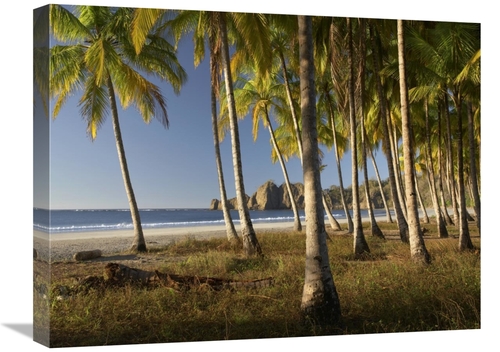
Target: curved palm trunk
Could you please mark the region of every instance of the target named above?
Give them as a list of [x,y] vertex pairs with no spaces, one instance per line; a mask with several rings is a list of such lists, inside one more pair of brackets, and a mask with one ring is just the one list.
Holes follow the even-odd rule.
[[285,181],[285,183],[289,196],[294,216],[294,231],[302,231],[302,225],[300,220],[300,216],[298,210],[295,199],[292,192],[289,179],[287,170],[280,150],[278,146],[272,126],[268,115],[266,110],[265,114],[266,124],[268,125],[268,129],[271,139],[272,143],[281,166]]
[[305,277],[302,296],[301,309],[304,317],[320,325],[332,323],[336,324],[340,323],[341,317],[340,303],[331,271],[326,240],[327,236],[324,224],[323,208],[321,204],[321,193],[322,193],[318,152],[315,102],[314,69],[312,34],[312,21],[310,17],[298,16],[299,34],[300,81],[302,120],[302,135],[304,158],[303,170],[305,201],[306,225],[306,244]]
[[411,136],[411,128],[410,115],[408,103],[408,92],[406,84],[405,59],[404,54],[404,32],[402,20],[397,20],[398,54],[401,107],[403,140],[404,162],[405,186],[407,202],[407,209],[409,229],[409,235],[411,255],[414,261],[426,264],[430,262],[430,257],[425,246],[420,227],[417,205],[414,174],[414,163],[413,148]]
[[477,172],[476,165],[476,144],[474,134],[474,122],[473,115],[472,104],[468,103],[468,126],[469,148],[469,154],[470,174],[472,193],[472,197],[474,201],[474,209],[476,217],[476,222],[480,235],[480,221],[481,217],[480,204],[480,200],[478,182]]
[[425,100],[425,109],[426,131],[426,151],[428,162],[427,161],[428,178],[430,187],[430,191],[432,199],[435,215],[438,234],[439,238],[447,238],[448,234],[446,226],[440,210],[435,182],[434,164],[432,156],[431,142],[428,106],[428,102]]
[[220,28],[222,44],[221,49],[223,65],[223,69],[227,94],[228,104],[228,111],[230,123],[231,140],[234,171],[236,194],[238,205],[243,243],[244,252],[249,256],[255,254],[262,255],[262,251],[254,230],[251,220],[246,200],[243,177],[240,147],[238,123],[236,113],[229,57],[229,49],[225,13],[221,13],[220,20]]
[[[380,112],[382,120],[383,136],[384,140],[382,146],[387,161],[388,169],[389,181],[396,220],[402,242],[407,243],[408,241],[408,225],[403,213],[398,196],[396,182],[393,165],[393,158],[391,148],[388,125],[387,118],[387,103],[383,93],[383,89],[380,74],[376,74],[377,95],[378,95],[380,107]],[[372,48],[375,54],[372,55],[374,63],[375,72],[380,72],[379,52],[378,50],[379,46],[375,42],[375,36],[371,34],[371,40]],[[371,27],[370,25],[370,33],[373,33]]]
[[387,200],[385,196],[381,180],[380,175],[377,164],[373,155],[373,153],[370,149],[370,157],[372,161],[376,175],[380,191],[386,213],[388,223],[392,223],[393,222],[390,210],[388,206]]
[[[378,224],[374,215],[373,204],[370,195],[370,190],[368,174],[367,170],[366,147],[363,147],[363,156],[364,168],[363,166],[365,185],[365,194],[367,205],[370,221],[371,228],[371,232],[372,236],[378,237],[384,239],[385,237]],[[362,145],[365,143],[362,141]]]
[[359,95],[360,99],[359,110],[361,117],[360,125],[361,131],[361,147],[363,168],[363,172],[365,187],[365,195],[369,216],[372,236],[375,236],[381,238],[385,238],[376,221],[373,210],[373,207],[370,195],[370,188],[368,174],[367,164],[365,120],[364,103],[365,79],[366,44],[365,41],[365,19],[359,19],[359,30],[360,34],[359,39],[359,47],[360,51],[359,70],[358,78],[360,94]]
[[302,141],[301,142],[299,123],[295,110],[293,103],[293,100],[291,92],[290,85],[288,78],[288,73],[284,56],[280,50],[279,57],[282,65],[282,69],[284,78],[285,88],[287,97],[287,101],[290,109],[294,126],[295,135],[298,148],[299,152],[299,156],[302,165],[303,154]]
[[463,164],[463,136],[461,99],[457,97],[456,105],[458,123],[457,124],[458,129],[457,146],[457,158],[458,168],[457,172],[458,180],[459,207],[459,250],[471,249],[475,248],[472,243],[469,232],[467,214],[465,194],[464,169]]
[[337,220],[334,218],[331,212],[331,210],[326,200],[325,194],[322,191],[322,202],[324,209],[325,213],[326,212],[328,220],[329,220],[330,226],[333,230],[340,231],[341,229],[341,227]]
[[417,177],[416,173],[415,171],[414,179],[416,192],[417,194],[419,204],[422,211],[423,217],[423,218],[422,222],[427,224],[430,222],[426,208],[421,195],[420,188]]
[[107,77],[107,82],[109,97],[111,104],[112,122],[115,138],[120,167],[129,204],[130,210],[134,231],[134,237],[131,249],[133,251],[144,252],[147,250],[138,208],[131,182],[126,159],[118,116],[117,104],[112,82],[110,76]]
[[453,224],[452,220],[449,214],[444,196],[443,183],[443,172],[441,172],[443,167],[442,159],[441,134],[441,113],[442,105],[440,100],[439,102],[438,115],[438,167],[440,171],[437,179],[438,183],[437,185],[440,197],[442,210],[442,214],[446,225],[447,224]]
[[456,193],[455,181],[453,159],[453,151],[451,139],[452,134],[451,125],[451,119],[448,107],[448,98],[445,94],[445,112],[447,127],[447,132],[448,136],[447,141],[448,179],[448,184],[449,192],[451,196],[453,213],[453,222],[455,226],[459,226],[459,216],[457,200]]
[[356,122],[354,84],[354,73],[353,52],[352,29],[350,18],[347,18],[348,32],[348,48],[349,76],[349,94],[350,128],[351,165],[352,169],[352,189],[353,199],[352,203],[354,223],[354,253],[359,256],[365,252],[370,252],[369,248],[363,233],[362,222],[360,210],[359,193],[359,186],[357,160],[357,143],[356,130],[357,126]]
[[229,241],[233,240],[240,241],[235,228],[228,206],[227,196],[225,186],[220,149],[218,131],[218,127],[216,106],[215,81],[214,76],[217,72],[214,68],[214,61],[212,49],[210,49],[211,84],[211,101],[212,123],[212,128],[214,143],[215,155],[221,199],[221,205],[226,229],[227,237]]
[[[343,183],[343,179],[339,153],[338,148],[338,144],[336,134],[337,134],[335,122],[334,118],[333,105],[330,99],[329,95],[327,95],[329,101],[330,117],[335,151],[336,165],[339,179],[339,183],[341,198],[342,205],[344,209],[345,214],[348,226],[348,233],[353,233],[354,229],[353,221],[349,210],[347,204],[345,197],[345,192]],[[333,18],[330,27],[330,43],[332,48],[335,46],[334,41],[334,23]],[[332,55],[330,56],[331,76],[332,82],[335,82],[334,71],[333,64],[334,66],[334,60],[333,49],[332,50]]]
[[398,145],[396,129],[391,120],[390,113],[387,117],[388,126],[389,130],[389,137],[392,149],[393,160],[391,165],[394,169],[394,173],[396,181],[397,192],[402,211],[405,218],[407,218],[407,210],[406,201],[404,193],[404,189],[401,172],[401,167],[399,159]]
[[347,221],[348,227],[348,233],[352,233],[354,228],[352,218],[347,205],[343,183],[342,169],[341,167],[340,158],[338,150],[338,144],[336,134],[336,128],[334,119],[334,115],[329,95],[328,94],[330,114],[330,119],[332,127],[332,131],[337,170],[339,178],[339,185],[341,197],[341,201],[343,206]]

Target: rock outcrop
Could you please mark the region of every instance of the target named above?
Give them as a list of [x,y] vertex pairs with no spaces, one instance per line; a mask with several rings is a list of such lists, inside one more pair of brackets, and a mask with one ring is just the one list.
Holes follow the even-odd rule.
[[[222,203],[220,200],[216,199],[212,199],[209,209],[210,210],[222,210]],[[238,209],[238,205],[236,196],[233,198],[227,200],[229,209]],[[248,202],[250,198],[248,195],[245,195],[245,201]]]
[[[247,205],[250,210],[264,210],[287,209],[291,209],[291,203],[286,184],[283,184],[278,187],[273,181],[267,181],[257,189],[257,191],[250,197],[247,196]],[[293,196],[299,209],[303,209],[305,205],[304,202],[304,186],[300,183],[290,184]],[[209,210],[221,210],[222,208],[221,202],[216,199],[212,199]],[[236,197],[228,200],[230,210],[231,209],[238,209]]]

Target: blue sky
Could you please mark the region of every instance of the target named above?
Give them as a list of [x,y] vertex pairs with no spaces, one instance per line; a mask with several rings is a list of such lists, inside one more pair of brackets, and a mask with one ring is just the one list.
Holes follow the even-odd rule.
[[[146,125],[134,106],[119,112],[123,140],[133,187],[140,208],[207,208],[213,198],[220,198],[215,161],[210,108],[210,80],[207,59],[195,69],[193,62],[193,47],[191,39],[186,37],[179,46],[178,58],[188,75],[188,80],[181,90],[180,95],[175,95],[167,82],[157,82],[167,100],[170,127],[166,130],[157,119]],[[128,204],[117,156],[115,141],[110,116],[99,131],[94,142],[87,136],[85,123],[79,113],[78,102],[80,92],[66,103],[56,119],[50,122],[50,205],[51,209],[96,208],[127,208]],[[251,117],[240,120],[240,133],[242,160],[246,193],[252,195],[266,180],[273,180],[278,186],[285,181],[279,162],[274,164],[270,160],[271,148],[268,130],[261,127],[258,140],[254,142],[251,133],[252,128]],[[221,150],[228,197],[235,197],[235,190],[229,133],[221,145]],[[339,184],[334,153],[325,150],[324,164],[328,165],[322,175],[323,188]],[[302,172],[299,161],[297,157],[289,160],[286,166],[291,182],[302,182]],[[351,162],[349,153],[343,158],[342,165],[345,186],[351,185]],[[387,177],[387,164],[383,155],[379,153],[377,162],[383,179]],[[370,162],[369,167],[370,176],[376,177]],[[47,132],[35,129],[41,134]]]

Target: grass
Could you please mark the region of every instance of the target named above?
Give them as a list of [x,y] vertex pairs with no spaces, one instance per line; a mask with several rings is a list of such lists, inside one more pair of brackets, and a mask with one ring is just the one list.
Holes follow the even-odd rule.
[[[268,232],[258,234],[264,258],[246,258],[242,256],[240,248],[222,239],[199,241],[188,239],[163,248],[150,248],[141,265],[128,265],[175,274],[219,277],[240,280],[251,280],[273,276],[275,280],[274,286],[257,290],[217,291],[202,287],[181,291],[163,287],[154,289],[131,286],[75,295],[69,299],[59,300],[55,294],[34,300],[41,307],[35,317],[35,330],[47,325],[46,311],[50,310],[50,345],[56,347],[241,339],[310,336],[338,334],[355,334],[470,329],[480,329],[480,240],[471,223],[471,233],[476,250],[459,253],[455,227],[450,227],[450,239],[438,239],[433,224],[424,224],[429,231],[424,240],[433,260],[430,266],[415,265],[411,260],[409,247],[390,234],[394,232],[394,225],[381,223],[380,227],[387,233],[387,241],[370,236],[367,223],[365,234],[372,253],[362,260],[356,260],[352,253],[352,236],[331,234],[332,241],[328,242],[332,270],[342,309],[343,327],[324,329],[301,322],[300,307],[304,273],[305,234],[296,233]],[[52,292],[62,285],[73,286],[75,278],[89,275],[101,275],[105,262],[65,263],[52,264],[51,288]]]

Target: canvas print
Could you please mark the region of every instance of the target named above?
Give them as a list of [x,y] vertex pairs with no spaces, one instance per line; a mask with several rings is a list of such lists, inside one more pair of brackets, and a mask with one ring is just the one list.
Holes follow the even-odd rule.
[[480,24],[323,16],[51,4],[33,10],[33,170],[33,339],[47,347],[68,347],[348,335],[480,329],[481,169]]

